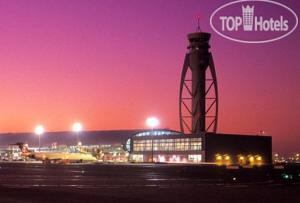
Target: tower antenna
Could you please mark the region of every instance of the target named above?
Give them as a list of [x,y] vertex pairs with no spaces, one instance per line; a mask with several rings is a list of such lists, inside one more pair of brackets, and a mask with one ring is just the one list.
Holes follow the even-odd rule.
[[198,14],[197,19],[197,27],[196,32],[201,32],[200,21],[200,17]]

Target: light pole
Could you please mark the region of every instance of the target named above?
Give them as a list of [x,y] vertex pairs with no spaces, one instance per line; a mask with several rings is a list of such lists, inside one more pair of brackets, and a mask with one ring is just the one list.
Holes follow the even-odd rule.
[[44,132],[44,127],[41,125],[37,125],[34,131],[37,136],[38,134],[39,142],[39,150],[40,152],[41,142],[41,136]]
[[[151,127],[152,133],[154,129],[154,128],[158,126],[159,124],[159,120],[155,117],[149,117],[148,119],[147,117],[146,124],[150,129]],[[153,143],[154,145],[153,140],[153,134],[151,137],[151,161],[154,162],[154,148]]]
[[78,146],[80,142],[79,139],[79,134],[82,130],[83,128],[81,123],[77,122],[75,122],[72,127],[72,131],[76,133],[76,138],[77,144]]

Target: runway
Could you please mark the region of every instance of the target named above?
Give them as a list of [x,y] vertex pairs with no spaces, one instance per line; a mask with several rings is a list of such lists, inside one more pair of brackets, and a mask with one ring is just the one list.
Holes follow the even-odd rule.
[[141,165],[127,164],[88,164],[66,165],[47,165],[32,163],[0,163],[0,202],[67,202],[129,202],[199,202],[200,199],[212,202],[251,202],[259,200],[270,201],[292,201],[299,200],[300,188],[299,183],[285,184],[272,181],[260,181],[242,182],[219,178],[208,178],[188,176],[183,172],[183,168],[188,169],[196,166],[166,165],[168,164],[145,164]]

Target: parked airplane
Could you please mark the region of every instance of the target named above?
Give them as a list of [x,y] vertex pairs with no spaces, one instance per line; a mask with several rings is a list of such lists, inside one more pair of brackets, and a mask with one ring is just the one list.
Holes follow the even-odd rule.
[[44,163],[76,163],[89,162],[93,162],[97,161],[97,159],[89,153],[83,151],[78,149],[74,152],[64,151],[57,151],[35,152],[31,150],[28,149],[28,145],[23,143],[16,143],[16,145],[18,145],[21,150],[21,155],[26,158],[26,157],[41,161]]

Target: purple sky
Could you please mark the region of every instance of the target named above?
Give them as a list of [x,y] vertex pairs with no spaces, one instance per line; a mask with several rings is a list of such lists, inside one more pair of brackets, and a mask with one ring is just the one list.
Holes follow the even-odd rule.
[[[178,98],[180,75],[187,44],[186,34],[197,30],[195,16],[201,15],[201,30],[212,33],[211,45],[217,71],[220,95],[220,113],[219,132],[247,133],[255,134],[262,130],[273,136],[274,150],[281,152],[290,152],[300,151],[299,133],[300,103],[300,76],[299,27],[289,36],[281,40],[265,44],[244,44],[230,41],[216,34],[210,27],[209,18],[215,9],[230,1],[218,0],[211,1],[205,0],[174,0],[170,1],[144,0],[102,1],[97,0],[12,0],[8,1],[0,0],[0,66],[1,70],[0,79],[0,111],[0,131],[5,132],[31,131],[37,123],[43,123],[48,131],[68,130],[73,121],[79,120],[83,122],[86,130],[145,128],[145,119],[153,114],[161,119],[161,127],[179,129],[178,114]],[[296,0],[280,1],[294,10],[298,16],[300,12],[300,2]]]

